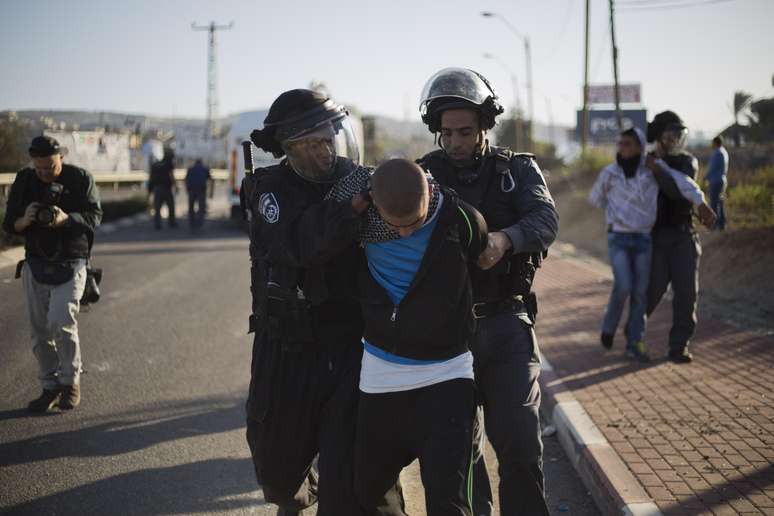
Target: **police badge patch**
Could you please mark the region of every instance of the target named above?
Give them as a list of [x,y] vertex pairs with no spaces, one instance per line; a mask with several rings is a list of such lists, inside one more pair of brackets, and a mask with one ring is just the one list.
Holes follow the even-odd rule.
[[279,219],[280,212],[278,203],[273,193],[262,193],[259,198],[259,211],[267,223],[276,223]]

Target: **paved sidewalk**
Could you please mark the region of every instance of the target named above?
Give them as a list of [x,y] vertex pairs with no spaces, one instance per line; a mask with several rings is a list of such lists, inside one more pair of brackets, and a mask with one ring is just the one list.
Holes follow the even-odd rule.
[[[540,303],[538,333],[542,352],[553,367],[546,386],[548,403],[555,402],[550,380],[573,395],[643,489],[633,486],[655,503],[663,514],[774,514],[774,336],[741,329],[720,321],[699,317],[698,331],[691,346],[695,359],[691,365],[676,365],[664,359],[671,320],[671,302],[665,299],[649,322],[646,338],[654,362],[639,366],[623,358],[622,320],[612,351],[605,351],[599,343],[599,326],[613,280],[606,268],[565,255],[548,258],[538,275],[537,287]],[[596,476],[617,476],[607,468],[597,465]],[[615,483],[616,478],[603,478],[602,483]]]

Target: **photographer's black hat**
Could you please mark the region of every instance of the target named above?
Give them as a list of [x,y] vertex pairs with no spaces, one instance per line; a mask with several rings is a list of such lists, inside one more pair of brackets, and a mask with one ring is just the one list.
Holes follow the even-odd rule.
[[29,155],[34,158],[48,157],[53,155],[62,153],[59,142],[51,136],[38,136],[33,139],[29,148]]

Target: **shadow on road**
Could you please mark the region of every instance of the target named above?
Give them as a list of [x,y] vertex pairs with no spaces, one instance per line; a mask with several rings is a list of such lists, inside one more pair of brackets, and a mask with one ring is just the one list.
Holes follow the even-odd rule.
[[[202,435],[223,433],[244,427],[244,398],[235,396],[230,398],[206,398],[172,403],[117,416],[110,421],[69,431],[45,434],[22,440],[0,443],[0,466],[4,467],[62,458],[79,457],[106,457],[141,450],[160,443]],[[0,413],[0,420],[23,417],[19,409]]]
[[219,458],[162,468],[155,468],[121,474],[7,508],[10,514],[18,515],[65,514],[120,514],[131,515],[194,514],[236,510],[265,504],[257,489],[250,459]]

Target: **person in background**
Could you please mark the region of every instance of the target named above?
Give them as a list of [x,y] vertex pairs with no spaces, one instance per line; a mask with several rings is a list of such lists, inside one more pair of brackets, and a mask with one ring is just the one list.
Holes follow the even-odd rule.
[[174,151],[169,148],[165,148],[162,160],[156,162],[151,165],[150,177],[148,183],[148,191],[153,194],[154,214],[154,227],[157,231],[161,229],[161,209],[162,205],[166,205],[168,210],[168,225],[171,229],[177,226],[175,214],[175,196],[176,188],[174,174],[175,163],[174,160]]
[[[672,182],[659,184],[657,217],[652,233],[653,249],[647,311],[648,317],[655,310],[670,284],[673,294],[673,321],[669,336],[669,348],[668,357],[673,363],[683,364],[691,362],[694,358],[689,349],[689,342],[694,333],[697,321],[696,307],[699,288],[699,261],[701,254],[701,245],[693,221],[693,205],[681,195]],[[668,168],[695,179],[698,167],[697,159],[684,149],[688,129],[678,115],[671,111],[665,111],[657,114],[647,127],[647,141],[655,144],[655,151],[646,158],[648,168],[664,170]],[[714,223],[714,214],[708,206],[701,205],[699,212],[704,224]]]
[[724,140],[722,136],[718,135],[712,139],[712,146],[713,150],[705,177],[705,182],[709,185],[710,206],[717,215],[717,220],[713,229],[720,231],[724,230],[726,225],[725,200],[725,193],[727,186],[727,174],[729,166],[729,158],[728,153],[724,145]]
[[652,254],[651,231],[656,220],[659,182],[674,181],[681,195],[696,206],[706,205],[703,194],[697,184],[686,175],[667,168],[662,169],[653,165],[652,169],[647,166],[645,134],[638,128],[630,128],[620,133],[616,161],[601,171],[590,192],[589,200],[593,205],[606,210],[607,234],[610,263],[613,270],[614,282],[603,320],[600,339],[604,348],[611,350],[615,333],[627,298],[631,301],[626,327],[626,356],[634,360],[645,362],[650,360],[643,338],[646,326],[647,291],[650,273]]
[[209,167],[205,166],[201,158],[198,158],[192,167],[187,170],[185,181],[188,199],[188,213],[189,225],[192,230],[199,228],[204,224],[207,208],[207,190],[210,185],[210,193],[212,193],[212,180]]

